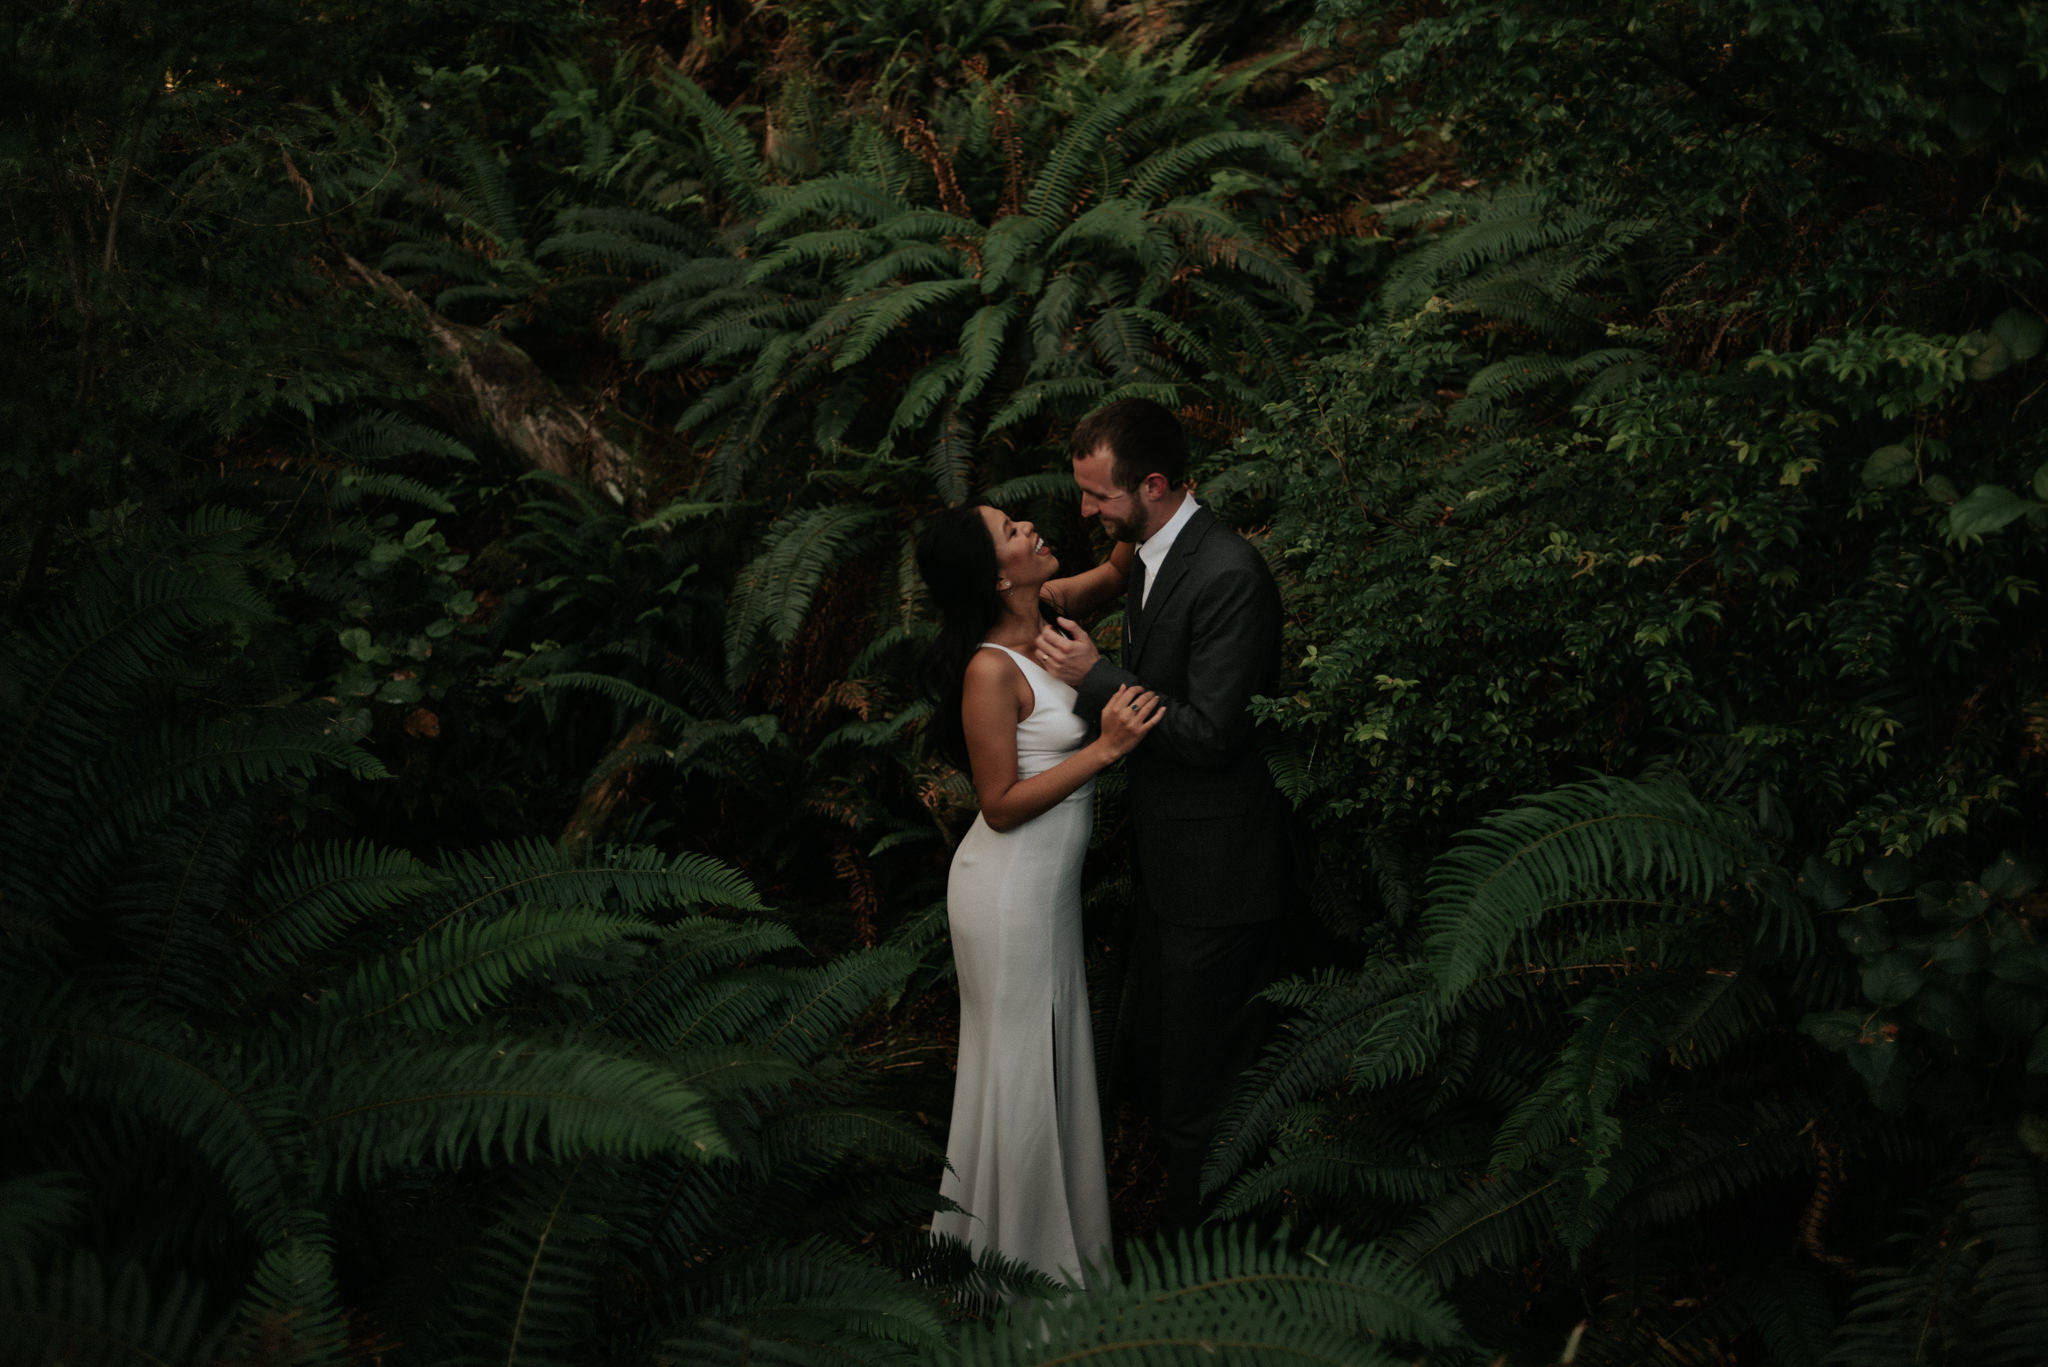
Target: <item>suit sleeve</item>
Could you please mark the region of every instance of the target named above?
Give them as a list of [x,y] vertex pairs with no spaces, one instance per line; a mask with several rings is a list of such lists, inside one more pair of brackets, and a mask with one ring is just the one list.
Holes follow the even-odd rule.
[[1240,562],[1202,584],[1184,584],[1182,592],[1192,592],[1186,697],[1172,697],[1135,673],[1102,659],[1095,664],[1077,690],[1076,710],[1095,718],[1118,686],[1134,682],[1158,691],[1166,706],[1166,716],[1144,741],[1145,748],[1163,758],[1193,768],[1221,768],[1239,758],[1254,733],[1248,702],[1265,686],[1278,646],[1281,613],[1276,589],[1251,567]]

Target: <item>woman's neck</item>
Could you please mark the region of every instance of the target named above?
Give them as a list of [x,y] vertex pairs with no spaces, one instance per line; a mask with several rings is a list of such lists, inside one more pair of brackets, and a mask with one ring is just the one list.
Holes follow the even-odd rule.
[[1036,639],[1042,620],[1038,611],[1035,593],[1028,601],[1028,606],[1021,602],[1012,602],[1011,598],[1024,600],[1024,591],[1020,590],[1004,600],[1003,614],[984,637],[986,642],[1025,652]]

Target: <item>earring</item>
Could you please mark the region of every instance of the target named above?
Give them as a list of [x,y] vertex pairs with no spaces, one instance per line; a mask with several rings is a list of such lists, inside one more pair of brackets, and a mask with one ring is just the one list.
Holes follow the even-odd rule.
[[1011,587],[1008,579],[1000,579],[998,582],[998,588],[999,592],[1007,592]]

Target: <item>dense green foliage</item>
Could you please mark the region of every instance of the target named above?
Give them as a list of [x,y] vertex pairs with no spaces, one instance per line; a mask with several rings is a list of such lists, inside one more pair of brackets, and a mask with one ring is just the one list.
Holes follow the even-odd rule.
[[[8,192],[4,657],[0,655],[0,1355],[34,1362],[1365,1361],[1669,1362],[2024,1363],[2039,1356],[2048,1208],[2048,640],[2042,213],[2048,212],[2048,9],[1935,0],[1322,3],[704,5],[84,3],[8,17],[0,176]],[[1066,426],[1109,396],[1171,403],[1197,434],[1202,494],[1267,552],[1289,607],[1287,684],[1257,707],[1274,774],[1302,816],[1327,958],[1274,992],[1291,1014],[1238,1096],[1207,1174],[1234,1223],[1172,1251],[1132,1242],[1089,1296],[1042,1300],[1031,1274],[924,1239],[943,1143],[944,869],[968,787],[929,746],[915,658],[930,629],[908,551],[920,516],[968,498],[1036,515],[1070,563],[1088,555],[1060,459]],[[1090,878],[1096,911],[1125,899],[1112,775]]]

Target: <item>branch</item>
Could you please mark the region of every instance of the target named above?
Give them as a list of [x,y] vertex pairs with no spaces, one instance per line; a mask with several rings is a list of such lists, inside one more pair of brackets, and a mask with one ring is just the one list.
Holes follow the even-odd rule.
[[389,276],[344,253],[348,266],[366,285],[412,314],[419,322],[429,348],[452,362],[452,373],[498,441],[531,466],[596,487],[632,508],[640,505],[642,492],[634,455],[611,441],[583,408],[571,402],[522,349],[494,331],[457,323],[434,312],[424,301]]

